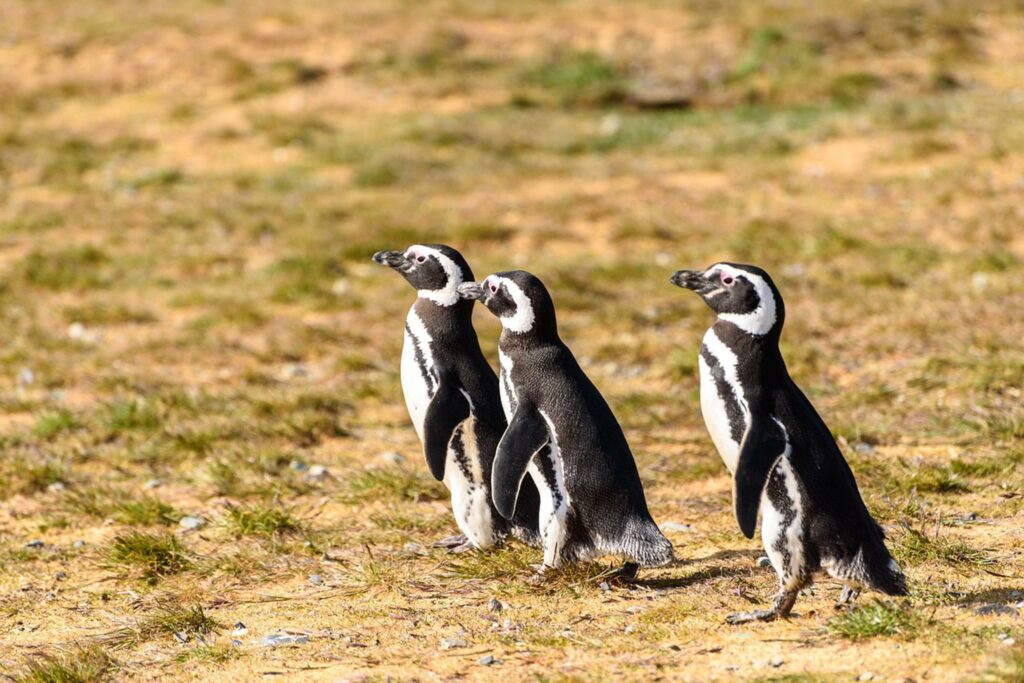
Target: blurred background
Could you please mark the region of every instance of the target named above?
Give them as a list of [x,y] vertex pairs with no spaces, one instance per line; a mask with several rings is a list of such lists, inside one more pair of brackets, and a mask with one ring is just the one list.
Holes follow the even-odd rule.
[[[224,500],[263,511],[306,510],[323,497],[331,505],[305,532],[355,558],[370,543],[380,555],[447,530],[443,494],[425,473],[401,398],[398,371],[403,319],[414,293],[398,276],[369,262],[373,251],[443,241],[463,251],[479,276],[514,267],[535,271],[552,290],[563,334],[627,427],[658,520],[704,518],[714,531],[685,539],[708,552],[738,540],[729,516],[727,479],[707,439],[697,407],[696,350],[711,316],[695,298],[667,285],[672,271],[727,260],[756,263],[772,273],[789,306],[784,350],[794,375],[821,409],[857,471],[869,503],[886,522],[931,529],[936,516],[975,513],[994,521],[976,536],[1017,563],[1024,429],[1024,270],[1024,4],[1009,1],[921,0],[819,2],[378,0],[360,2],[0,0],[0,433],[3,439],[4,541],[17,550],[36,536],[65,546],[84,534],[101,555],[114,533],[173,526],[187,512],[229,524],[198,544],[215,559],[224,538],[254,538],[250,558],[270,582],[303,575],[312,555],[298,541],[270,546],[223,508]],[[11,561],[7,589],[68,559],[37,554]],[[190,587],[198,601],[237,585],[216,567]],[[490,315],[476,315],[483,346],[493,360],[498,326]],[[61,620],[21,640],[27,646],[60,639]],[[934,577],[952,567],[930,556],[918,559]],[[118,513],[117,500],[134,500],[151,513]],[[18,603],[7,611],[13,621],[44,607]],[[402,465],[391,480],[366,465]],[[311,464],[337,477],[309,478]],[[295,531],[274,522],[269,538]]]

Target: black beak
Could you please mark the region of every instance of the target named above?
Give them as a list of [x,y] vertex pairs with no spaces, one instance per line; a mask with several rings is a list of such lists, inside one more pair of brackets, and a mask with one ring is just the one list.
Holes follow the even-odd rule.
[[482,301],[485,297],[485,290],[479,283],[473,282],[468,282],[460,284],[457,288],[457,291],[461,298],[467,300]]
[[404,270],[411,264],[402,252],[394,251],[379,251],[374,254],[373,259],[376,263],[396,269]]
[[700,293],[704,293],[717,287],[715,283],[705,278],[702,271],[686,270],[679,270],[672,275],[670,279],[671,283],[679,287],[688,289]]

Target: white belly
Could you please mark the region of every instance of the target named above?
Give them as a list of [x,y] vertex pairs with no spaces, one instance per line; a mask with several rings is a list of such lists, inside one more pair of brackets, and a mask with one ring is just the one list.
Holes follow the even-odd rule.
[[[490,548],[499,541],[495,532],[489,496],[489,490],[484,480],[475,433],[475,420],[471,415],[457,427],[447,453],[444,483],[451,493],[452,509],[457,525],[475,548]],[[457,450],[456,445],[461,445],[462,457]]]
[[719,383],[713,375],[712,370],[701,352],[699,359],[701,411],[706,425],[713,442],[730,473],[735,473],[741,443],[733,437],[733,432],[727,408],[727,401],[734,402],[739,407],[740,417],[743,423],[739,432],[745,433],[748,422],[749,411],[737,377],[737,358],[734,352],[718,338],[713,329],[709,329],[703,338],[703,344],[721,367],[724,377],[724,386],[720,389],[728,393],[724,397],[720,391]]
[[541,413],[548,425],[550,438],[548,449],[554,472],[553,480],[548,480],[537,457],[533,458],[528,466],[528,473],[533,479],[538,489],[540,497],[539,514],[539,529],[544,551],[544,566],[557,567],[561,564],[562,551],[568,539],[568,518],[570,499],[565,483],[564,468],[558,444],[557,435],[552,422],[542,411]]
[[407,327],[403,347],[401,365],[401,381],[407,408],[415,429],[422,442],[424,431],[424,420],[428,405],[436,389],[436,373],[434,369],[431,345],[432,339],[422,321],[416,314],[414,310],[410,310],[406,322]]

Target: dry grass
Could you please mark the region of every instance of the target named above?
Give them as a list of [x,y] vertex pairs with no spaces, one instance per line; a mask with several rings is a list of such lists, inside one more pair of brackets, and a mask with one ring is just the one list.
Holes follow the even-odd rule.
[[[158,3],[0,1],[0,438],[1,674],[28,680],[253,680],[264,676],[564,680],[850,680],[869,670],[879,680],[1019,680],[1024,631],[1006,608],[1021,602],[1024,437],[1024,237],[1021,195],[1024,175],[1024,13],[1018,3],[918,0],[791,3],[458,1],[285,4],[276,0]],[[541,586],[526,582],[539,553],[515,545],[500,553],[450,556],[430,543],[455,531],[441,486],[428,475],[401,397],[397,368],[409,287],[368,260],[374,250],[443,241],[462,248],[478,274],[526,266],[553,290],[563,335],[615,409],[633,446],[655,518],[692,527],[670,533],[680,561],[631,585],[602,586],[614,559],[557,573]],[[822,581],[785,623],[729,628],[724,615],[768,602],[776,581],[732,520],[729,482],[704,430],[697,403],[696,353],[709,313],[666,281],[671,271],[721,260],[755,261],[773,273],[789,305],[783,348],[792,371],[831,425],[911,580],[911,597],[835,613],[836,586]],[[260,639],[285,630],[310,636],[306,643],[267,649]],[[497,323],[481,313],[476,324],[493,361]],[[207,525],[187,533],[177,523],[196,515]]]

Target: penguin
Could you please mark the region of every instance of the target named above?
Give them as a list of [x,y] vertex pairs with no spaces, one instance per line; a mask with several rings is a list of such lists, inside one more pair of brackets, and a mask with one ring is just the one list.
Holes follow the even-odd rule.
[[540,492],[539,531],[544,554],[538,573],[569,563],[591,560],[606,554],[620,554],[627,560],[617,576],[627,579],[635,577],[639,566],[660,566],[673,560],[673,547],[654,522],[646,504],[643,487],[629,445],[612,411],[559,336],[552,298],[539,278],[522,270],[492,274],[480,283],[464,283],[457,288],[463,298],[480,301],[502,324],[499,348],[501,400],[509,423],[496,451],[491,483],[495,506],[502,516],[510,518],[531,479]]
[[890,595],[907,595],[906,577],[887,549],[883,530],[865,507],[853,474],[825,423],[789,375],[778,345],[785,317],[784,301],[768,273],[755,266],[722,262],[701,271],[679,270],[670,277],[673,284],[696,292],[718,317],[704,336],[699,356],[701,410],[710,436],[732,477],[735,513],[743,535],[753,538],[759,507],[762,511],[761,535],[766,553],[778,576],[780,588],[770,609],[730,615],[730,624],[788,616],[800,590],[810,585],[814,574],[823,571],[844,584],[837,607],[855,599],[864,587]]
[[450,490],[453,515],[462,534],[436,543],[460,552],[471,548],[486,549],[501,545],[509,533],[523,542],[536,544],[539,495],[535,487],[527,487],[517,508],[504,516],[496,512],[490,490],[494,453],[506,426],[499,393],[497,377],[481,351],[472,320],[473,304],[460,298],[456,288],[474,275],[461,253],[446,245],[416,245],[402,251],[379,251],[372,259],[397,271],[417,290],[417,298],[407,314],[401,364],[401,382],[406,404],[431,474]]

